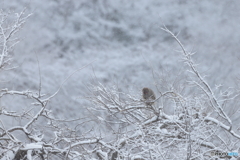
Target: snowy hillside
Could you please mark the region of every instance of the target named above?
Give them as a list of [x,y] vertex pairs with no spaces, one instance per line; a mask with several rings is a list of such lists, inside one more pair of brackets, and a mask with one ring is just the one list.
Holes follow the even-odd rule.
[[[137,2],[124,0],[102,0],[98,1],[92,0],[79,1],[63,0],[40,1],[34,0],[0,1],[1,8],[5,11],[17,12],[22,11],[26,6],[26,14],[33,13],[19,34],[21,40],[13,52],[14,63],[20,67],[1,75],[1,80],[7,82],[0,85],[11,89],[24,90],[28,89],[37,90],[39,81],[36,53],[39,59],[42,78],[43,92],[49,94],[54,93],[65,79],[75,70],[91,62],[92,64],[70,77],[56,97],[50,103],[50,107],[64,117],[76,117],[81,116],[81,110],[88,102],[81,98],[86,95],[87,90],[86,86],[95,75],[100,82],[107,84],[117,84],[120,89],[125,92],[131,91],[140,95],[142,87],[148,86],[154,89],[154,83],[151,70],[151,66],[158,72],[168,71],[168,79],[176,79],[176,74],[183,70],[184,66],[180,58],[180,53],[175,51],[179,48],[171,37],[160,29],[164,24],[175,33],[180,32],[179,37],[188,50],[196,51],[195,60],[211,85],[222,84],[228,87],[234,87],[239,73],[238,69],[240,64],[239,43],[240,32],[238,32],[240,19],[239,1],[226,2],[217,0],[189,1],[185,0],[181,1],[169,0],[170,1],[141,0]],[[11,99],[10,104],[13,108],[23,107],[23,103],[15,103],[16,99]],[[2,105],[9,105],[9,101],[5,100]]]

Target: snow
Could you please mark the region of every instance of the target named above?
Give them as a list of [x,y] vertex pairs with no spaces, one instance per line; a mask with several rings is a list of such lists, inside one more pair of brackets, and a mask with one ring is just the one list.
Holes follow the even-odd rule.
[[[64,80],[74,71],[94,60],[92,64],[71,76],[62,87],[59,93],[49,102],[48,107],[53,111],[55,117],[76,118],[86,116],[90,113],[85,108],[91,104],[83,98],[89,94],[86,85],[92,82],[93,76],[105,85],[117,85],[122,92],[132,91],[136,95],[140,95],[142,87],[149,87],[155,89],[152,74],[152,68],[161,75],[159,79],[166,78],[169,83],[173,82],[186,67],[180,59],[181,53],[176,52],[179,48],[170,36],[160,29],[163,23],[175,33],[180,32],[179,38],[184,44],[186,48],[197,52],[193,57],[202,73],[207,75],[206,78],[210,86],[220,85],[235,88],[237,79],[239,75],[239,61],[240,57],[239,50],[240,34],[239,30],[240,14],[239,6],[240,1],[231,1],[233,2],[215,0],[189,1],[185,0],[179,1],[172,0],[164,1],[146,0],[132,1],[122,0],[106,1],[102,0],[96,1],[88,0],[78,1],[60,0],[62,1],[13,0],[9,1],[1,1],[0,6],[6,11],[10,10],[14,13],[21,12],[26,6],[26,13],[33,13],[19,34],[20,42],[12,52],[14,63],[19,68],[9,71],[3,71],[0,75],[0,87],[18,91],[33,90],[38,90],[39,79],[37,56],[40,64],[42,87],[42,93],[49,95],[54,94]],[[17,111],[30,108],[31,101],[15,97],[6,96],[1,102],[1,106],[5,106],[10,111]],[[7,120],[5,126],[9,128],[23,122]],[[24,147],[33,149],[42,146],[39,144],[29,144]],[[168,115],[163,115],[174,122],[175,118]],[[165,72],[165,78],[159,73]],[[229,111],[234,111],[234,105]],[[236,121],[239,117],[233,117]],[[227,128],[224,124],[220,126]],[[165,129],[160,131],[166,133]],[[3,120],[8,118],[3,116]]]
[[12,151],[8,151],[6,155],[7,156],[2,157],[1,160],[8,160],[13,159],[15,155]]
[[43,145],[42,147],[42,144],[34,143],[28,143],[30,144],[26,144],[24,148],[21,148],[21,150],[27,150],[38,149],[42,149]]
[[28,150],[27,153],[27,158],[28,160],[32,160],[32,155],[31,157],[32,151],[33,150]]

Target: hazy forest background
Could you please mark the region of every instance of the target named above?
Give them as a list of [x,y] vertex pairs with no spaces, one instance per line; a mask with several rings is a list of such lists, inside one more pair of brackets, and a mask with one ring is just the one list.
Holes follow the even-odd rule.
[[[218,96],[235,92],[234,101],[227,107],[223,107],[237,129],[238,117],[237,110],[239,103],[238,93],[240,73],[238,69],[240,65],[240,31],[240,1],[206,0],[199,1],[175,0],[140,0],[136,1],[120,0],[78,0],[10,0],[0,0],[1,15],[6,14],[9,18],[5,23],[12,25],[17,13],[24,11],[23,17],[30,15],[20,27],[21,29],[14,35],[19,42],[9,51],[10,63],[7,67],[12,69],[1,68],[0,77],[0,88],[5,95],[5,89],[16,91],[28,91],[39,92],[39,80],[41,76],[41,92],[48,97],[52,95],[61,87],[57,94],[47,102],[47,107],[56,119],[75,119],[94,116],[89,110],[92,106],[92,94],[98,91],[94,85],[100,84],[110,88],[114,86],[120,92],[135,96],[136,99],[141,99],[141,88],[146,87],[152,88],[157,96],[161,96],[155,83],[165,86],[173,86],[181,88],[176,83],[188,85],[188,81],[193,79],[188,77],[188,67],[179,46],[171,35],[162,29],[164,26],[174,33],[183,44],[186,50],[196,53],[192,57],[198,69],[214,93]],[[6,108],[7,111],[25,112],[32,107],[32,99],[8,95],[1,99],[1,108]],[[26,121],[18,117],[0,115],[1,120],[6,128],[18,125],[23,125]],[[97,127],[95,123],[87,124],[80,126],[86,130]],[[185,96],[192,92],[191,88],[183,92]],[[111,133],[104,133],[104,129],[100,127],[102,135]],[[164,107],[165,112],[170,114],[173,110],[169,111]],[[70,125],[76,125],[80,122],[74,121]],[[0,45],[2,54],[4,45]],[[77,70],[86,65],[84,69]],[[92,156],[96,158],[102,156]]]

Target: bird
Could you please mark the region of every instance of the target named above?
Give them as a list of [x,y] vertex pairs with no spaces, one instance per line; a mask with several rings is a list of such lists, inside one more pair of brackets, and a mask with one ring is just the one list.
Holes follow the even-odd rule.
[[147,106],[151,106],[155,103],[153,102],[156,98],[156,97],[153,91],[154,90],[152,90],[149,88],[144,88],[143,87],[142,92],[143,96],[142,94],[144,101],[145,99],[145,103]]

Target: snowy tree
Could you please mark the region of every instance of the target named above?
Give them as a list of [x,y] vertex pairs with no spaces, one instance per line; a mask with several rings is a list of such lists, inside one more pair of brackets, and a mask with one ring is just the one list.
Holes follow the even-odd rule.
[[[42,93],[41,74],[39,67],[39,74],[40,78],[37,92],[26,89],[25,91],[10,90],[4,87],[1,88],[0,99],[4,99],[8,96],[15,96],[24,98],[31,103],[31,107],[18,111],[9,111],[7,106],[1,106],[0,115],[0,159],[4,160],[11,159],[19,160],[46,159],[65,159],[106,160],[157,160],[161,159],[165,160],[170,159],[214,159],[218,158],[229,159],[237,157],[235,153],[239,153],[239,146],[240,135],[238,132],[238,124],[234,122],[232,118],[233,114],[237,114],[240,110],[234,110],[234,113],[230,113],[229,109],[232,105],[236,105],[235,101],[239,96],[239,91],[232,89],[222,90],[221,87],[212,88],[201,73],[192,58],[193,53],[187,51],[178,38],[171,31],[164,27],[162,29],[173,37],[179,45],[181,49],[183,62],[189,67],[186,71],[189,75],[184,79],[177,81],[172,84],[162,76],[153,71],[156,94],[156,99],[152,101],[151,105],[146,106],[146,100],[142,99],[140,93],[127,93],[120,90],[119,85],[115,85],[108,87],[97,81],[93,83],[89,86],[90,95],[85,96],[93,104],[87,108],[92,117],[82,117],[75,119],[59,119],[55,117],[55,113],[48,107],[50,100],[54,98],[61,88],[61,87],[53,94],[48,96]],[[16,34],[21,28],[28,16],[24,16],[24,11],[14,17],[3,12],[1,12],[0,33],[0,67],[1,71],[11,69],[11,51],[18,40],[16,38]],[[22,121],[22,125],[6,126],[6,121],[10,119],[17,119]],[[71,125],[72,122],[77,122],[77,125]],[[89,127],[82,127],[87,124]]]
[[109,145],[112,147],[106,147],[106,151],[101,150],[101,155],[102,159],[110,159],[106,155],[113,155],[119,159],[188,159],[213,159],[217,158],[230,159],[238,156],[239,148],[239,140],[240,136],[237,123],[233,123],[231,117],[240,111],[235,109],[233,113],[229,113],[229,108],[233,105],[238,105],[233,101],[239,97],[239,91],[230,88],[224,91],[219,86],[214,89],[212,89],[205,79],[200,73],[192,58],[193,53],[186,51],[183,45],[177,37],[165,27],[162,29],[172,36],[176,40],[180,47],[183,55],[183,62],[189,67],[186,71],[190,75],[185,79],[175,82],[178,84],[169,84],[167,80],[153,72],[157,78],[155,79],[156,85],[155,85],[159,95],[153,106],[146,106],[141,96],[135,96],[128,94],[119,91],[117,85],[110,88],[106,87],[100,83],[94,84],[91,90],[93,94],[89,98],[93,103],[92,111],[102,113],[103,117],[96,117],[99,121],[107,126],[110,126],[109,131],[115,135],[114,141]]

